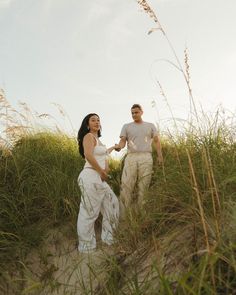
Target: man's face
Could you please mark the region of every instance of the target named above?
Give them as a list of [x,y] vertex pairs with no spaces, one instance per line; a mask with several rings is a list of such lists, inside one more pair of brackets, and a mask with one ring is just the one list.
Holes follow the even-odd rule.
[[131,111],[132,117],[135,122],[138,122],[142,120],[141,117],[142,117],[143,111],[142,111],[138,108],[135,108],[131,109]]

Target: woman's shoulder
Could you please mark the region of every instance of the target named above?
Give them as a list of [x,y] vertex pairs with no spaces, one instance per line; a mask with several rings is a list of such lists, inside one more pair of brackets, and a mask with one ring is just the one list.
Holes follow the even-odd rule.
[[96,143],[97,141],[96,137],[91,133],[87,133],[84,137],[84,140],[86,140]]

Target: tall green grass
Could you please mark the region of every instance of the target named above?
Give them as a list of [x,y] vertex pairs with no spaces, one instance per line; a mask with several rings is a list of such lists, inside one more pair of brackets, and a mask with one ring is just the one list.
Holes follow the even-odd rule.
[[[146,196],[146,204],[137,212],[129,209],[125,219],[121,224],[117,237],[119,241],[117,251],[121,253],[123,258],[116,264],[115,270],[119,269],[120,284],[124,287],[124,294],[235,294],[236,286],[236,240],[235,236],[236,176],[236,153],[235,134],[233,125],[226,125],[224,121],[216,120],[209,121],[205,118],[205,128],[192,128],[192,126],[180,135],[174,137],[170,135],[163,136],[163,148],[164,162],[163,168],[156,164],[151,187]],[[144,271],[143,266],[150,259],[149,265]],[[110,294],[123,294],[117,291]],[[127,263],[132,255],[132,262]],[[145,280],[141,279],[145,273]],[[138,282],[134,288],[134,281]]]
[[1,148],[0,165],[0,206],[1,210],[0,219],[1,228],[0,235],[0,246],[1,250],[0,259],[0,269],[3,271],[9,269],[11,264],[17,264],[18,261],[23,261],[30,250],[34,247],[38,247],[50,228],[63,223],[67,220],[72,220],[75,224],[79,208],[80,195],[77,183],[77,177],[83,165],[83,161],[79,155],[76,141],[61,133],[43,132],[24,136],[15,142],[14,146],[11,149]]
[[[207,119],[205,128],[192,128],[192,125],[179,135],[163,134],[162,141],[164,160],[164,166],[157,165],[155,150],[153,154],[155,164],[150,190],[146,193],[146,204],[137,211],[129,208],[116,233],[116,243],[113,247],[114,255],[105,256],[102,276],[103,280],[97,287],[84,285],[84,294],[233,294],[236,287],[235,275],[236,227],[236,149],[234,129],[223,121],[213,119],[210,125]],[[26,258],[28,254],[41,245],[43,239],[51,228],[59,229],[67,223],[71,224],[71,234],[76,238],[76,219],[79,209],[80,194],[77,183],[77,177],[85,161],[79,156],[76,141],[61,133],[40,132],[38,133],[25,135],[15,141],[11,148],[1,147],[0,168],[1,213],[0,217],[1,225],[0,246],[1,291],[6,294],[9,286],[15,290],[28,290],[25,285]],[[53,279],[54,269],[47,262],[47,257],[41,256],[45,266],[45,273],[50,274],[44,282],[45,275],[42,275],[33,283],[47,289],[54,288],[60,283]],[[122,161],[110,160],[110,184],[118,196],[119,195]],[[93,276],[99,276],[96,269],[92,269]]]

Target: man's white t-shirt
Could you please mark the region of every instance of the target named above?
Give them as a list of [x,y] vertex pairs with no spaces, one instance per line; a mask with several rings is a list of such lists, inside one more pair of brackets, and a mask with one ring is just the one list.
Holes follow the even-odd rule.
[[120,137],[125,137],[127,141],[128,145],[128,153],[143,152],[152,152],[152,139],[153,137],[158,135],[157,129],[153,123],[145,122],[144,121],[141,123],[137,123],[133,122],[125,124],[122,128],[121,132]]

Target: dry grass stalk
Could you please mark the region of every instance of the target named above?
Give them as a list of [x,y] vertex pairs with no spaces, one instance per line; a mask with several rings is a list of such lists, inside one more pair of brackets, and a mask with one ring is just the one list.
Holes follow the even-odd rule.
[[193,91],[191,91],[190,82],[190,70],[189,61],[189,57],[187,48],[185,48],[184,53],[184,59],[185,67],[186,79],[189,85],[189,88],[191,92]]
[[182,74],[186,83],[189,94],[190,105],[190,109],[193,105],[194,114],[198,122],[198,116],[197,111],[194,100],[190,83],[189,66],[187,50],[185,50],[185,70],[184,67],[183,67],[172,43],[168,37],[167,33],[166,32],[162,26],[155,13],[146,0],[137,0],[138,3],[151,19],[153,19],[156,24],[158,24],[158,27],[156,28],[151,29],[148,33],[149,34],[156,30],[161,30],[174,56],[177,63],[177,65],[171,61],[168,60],[166,61],[175,66]]
[[201,199],[195,174],[191,158],[189,151],[186,148],[186,151],[188,158],[190,169],[193,180],[194,187],[193,188],[196,193],[198,205],[200,213],[201,219],[202,224],[205,237],[206,243],[206,248],[208,252],[209,253],[210,253],[209,236],[208,238],[207,226],[206,222],[203,208]]
[[212,181],[213,183],[213,187],[215,194],[215,196],[219,212],[221,213],[221,209],[220,198],[219,196],[217,187],[214,174],[213,168],[211,160],[209,153],[209,151],[207,151],[208,158],[209,162],[210,169]]
[[[13,141],[20,137],[25,135],[29,126],[30,121],[28,117],[21,112],[19,112],[11,106],[11,105],[6,98],[4,91],[4,90],[0,89],[0,111],[1,109],[0,117],[2,121],[4,121],[3,125],[4,125],[2,133],[5,134],[5,141],[8,140]],[[24,103],[19,104],[24,108],[25,112],[30,113],[30,108]]]
[[220,210],[219,204],[216,204],[216,202],[215,198],[218,199],[215,197],[215,193],[217,190],[213,181],[213,172],[211,164],[210,166],[211,160],[210,162],[209,152],[208,154],[205,148],[203,150],[203,154],[206,166],[206,167],[208,178],[211,194],[213,210],[215,224],[216,228],[217,238],[219,241],[220,237],[220,232],[218,220],[217,207],[218,205],[218,210]]
[[[33,131],[38,130],[42,125],[41,121],[45,119],[56,120],[50,114],[44,113],[40,114],[32,110],[27,103],[23,102],[19,102],[19,107],[20,107],[19,111],[12,107],[12,106],[7,100],[5,95],[4,90],[0,89],[0,109],[1,129],[2,139],[10,144],[16,141],[21,137],[26,135]],[[66,113],[60,105],[54,104],[57,108],[61,116],[66,117]],[[63,131],[56,125],[55,127],[57,132],[61,133]],[[68,117],[69,122],[73,125]]]
[[177,134],[179,134],[178,126],[175,118],[171,107],[168,101],[167,97],[161,84],[158,80],[157,83],[159,87],[161,96],[163,97],[166,103],[171,114],[172,119],[173,119],[174,124]]
[[41,119],[44,118],[51,118],[51,115],[46,113],[41,113],[43,114],[37,114],[37,117]]
[[53,103],[53,104],[58,110],[61,116],[62,115],[64,118],[66,115],[66,113],[64,109],[61,105],[57,103]]
[[[201,219],[202,224],[206,242],[206,247],[208,254],[211,254],[211,250],[210,247],[206,221],[201,199],[195,174],[191,158],[189,151],[186,149],[187,154],[189,163],[190,169],[194,184],[194,189],[196,193],[197,197],[198,205],[200,213]],[[215,280],[213,267],[211,261],[210,263],[211,278],[213,285],[215,291]]]
[[6,99],[4,90],[2,89],[0,89],[0,106],[1,110],[3,108],[10,107],[10,105]]
[[147,13],[151,19],[153,19],[155,23],[156,23],[158,27],[152,29],[147,33],[149,34],[156,30],[161,30],[164,35],[165,35],[165,33],[155,13],[147,2],[146,0],[137,0],[138,4],[141,6],[145,13]]

